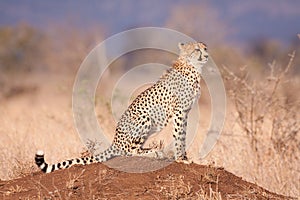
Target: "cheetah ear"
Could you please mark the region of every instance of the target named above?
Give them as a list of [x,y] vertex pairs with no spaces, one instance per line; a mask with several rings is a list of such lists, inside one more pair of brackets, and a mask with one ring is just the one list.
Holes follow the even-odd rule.
[[183,43],[178,43],[178,46],[181,51],[182,49],[183,48],[185,44]]

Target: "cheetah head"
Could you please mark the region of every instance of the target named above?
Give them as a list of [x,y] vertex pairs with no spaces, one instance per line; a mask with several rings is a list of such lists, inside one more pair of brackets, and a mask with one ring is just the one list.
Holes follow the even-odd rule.
[[199,42],[200,43],[189,43],[185,44],[183,43],[179,43],[180,54],[179,56],[184,59],[190,64],[196,68],[201,68],[208,60],[207,46],[203,43]]

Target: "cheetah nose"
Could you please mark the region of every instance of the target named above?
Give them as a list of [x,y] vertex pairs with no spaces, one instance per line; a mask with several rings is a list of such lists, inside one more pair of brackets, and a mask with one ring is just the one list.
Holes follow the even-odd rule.
[[208,55],[204,55],[205,58],[208,58]]

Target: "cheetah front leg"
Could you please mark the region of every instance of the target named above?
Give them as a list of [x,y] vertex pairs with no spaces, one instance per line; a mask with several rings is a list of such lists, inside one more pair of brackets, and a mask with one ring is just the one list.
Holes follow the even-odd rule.
[[186,150],[186,135],[187,119],[187,115],[186,113],[185,115],[183,110],[178,110],[174,113],[173,120],[173,136],[175,140],[175,159],[177,162],[181,162],[188,163],[187,161]]

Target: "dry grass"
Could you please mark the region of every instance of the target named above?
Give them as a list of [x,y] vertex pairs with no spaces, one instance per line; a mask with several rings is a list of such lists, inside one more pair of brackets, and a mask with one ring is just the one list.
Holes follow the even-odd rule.
[[[200,185],[200,189],[196,192],[192,192],[192,188],[196,186],[194,185],[189,184],[191,183],[185,181],[183,175],[176,176],[172,175],[170,175],[166,177],[160,177],[158,176],[155,182],[155,189],[152,189],[154,193],[158,192],[164,196],[168,199],[191,199],[212,200],[220,200],[222,199],[221,195],[218,191],[218,179],[212,181],[214,181],[214,182],[217,186],[215,190],[214,191],[211,186],[208,193],[204,188],[206,187]],[[211,174],[206,174],[205,177],[208,177],[208,181],[211,181]]]
[[[299,176],[300,140],[299,131],[300,127],[299,112],[299,96],[297,92],[300,88],[297,85],[298,78],[293,77],[289,73],[293,64],[293,60],[295,56],[295,51],[289,55],[290,59],[286,67],[280,68],[274,62],[269,65],[270,69],[270,74],[264,79],[251,79],[246,68],[241,69],[238,73],[234,73],[226,67],[224,67],[224,74],[229,88],[228,92],[231,102],[229,114],[224,132],[216,148],[210,157],[220,165],[251,181],[271,190],[282,194],[295,196],[299,195]],[[220,159],[220,155],[223,155]]]
[[[279,153],[289,153],[294,152],[299,144],[299,142],[296,137],[300,127],[299,121],[297,119],[298,115],[297,110],[299,102],[291,101],[288,96],[283,96],[280,89],[284,89],[288,80],[287,74],[291,68],[293,60],[295,56],[295,51],[290,55],[290,60],[285,69],[284,69],[276,75],[275,62],[270,65],[270,75],[264,80],[254,80],[249,86],[247,79],[247,73],[245,73],[240,77],[236,75],[226,67],[223,67],[229,76],[226,80],[233,80],[231,89],[229,90],[229,94],[233,101],[237,114],[237,123],[246,134],[251,142],[251,147],[254,152],[258,152],[260,147],[259,146],[260,138],[264,135],[269,136],[274,149]],[[244,69],[244,73],[248,71]],[[267,126],[271,123],[271,127]],[[296,155],[288,155],[292,157]]]
[[58,78],[57,75],[54,79],[59,83],[53,84],[49,88],[47,83],[54,81],[52,76],[42,78],[45,82],[41,81],[41,76],[23,76],[23,83],[29,82],[34,85],[38,85],[39,89],[36,93],[28,93],[7,99],[1,99],[0,120],[0,133],[1,137],[0,144],[0,179],[9,179],[17,177],[32,171],[32,167],[36,170],[34,163],[34,159],[35,152],[39,149],[45,149],[47,160],[54,163],[58,159],[62,159],[67,157],[60,155],[64,153],[68,157],[72,157],[77,155],[82,151],[83,147],[77,134],[73,124],[73,120],[72,116],[70,92],[61,91],[59,88],[60,85],[65,85],[69,87],[71,92],[71,79],[66,83],[66,77]]

